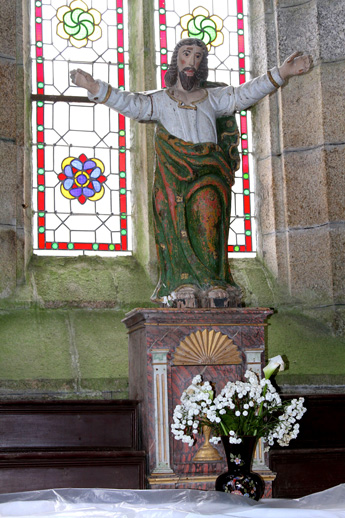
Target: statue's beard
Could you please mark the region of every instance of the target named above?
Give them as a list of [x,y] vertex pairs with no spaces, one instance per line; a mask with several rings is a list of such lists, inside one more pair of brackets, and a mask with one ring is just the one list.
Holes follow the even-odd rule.
[[194,86],[198,84],[199,81],[196,72],[197,72],[195,69],[191,69],[194,71],[194,75],[190,76],[186,75],[185,70],[187,69],[185,69],[181,71],[179,71],[179,76],[181,84],[184,90],[188,91],[192,90]]

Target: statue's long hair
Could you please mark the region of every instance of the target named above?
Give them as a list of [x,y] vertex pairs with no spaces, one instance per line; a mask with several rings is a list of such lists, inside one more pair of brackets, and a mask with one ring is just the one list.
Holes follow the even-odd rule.
[[165,82],[166,86],[170,87],[175,85],[177,81],[178,75],[178,69],[177,65],[178,51],[182,46],[189,45],[196,45],[202,49],[203,53],[203,57],[198,69],[195,75],[198,81],[206,80],[208,76],[208,51],[206,46],[202,40],[195,38],[187,38],[179,41],[175,47],[172,57],[170,65],[165,75]]

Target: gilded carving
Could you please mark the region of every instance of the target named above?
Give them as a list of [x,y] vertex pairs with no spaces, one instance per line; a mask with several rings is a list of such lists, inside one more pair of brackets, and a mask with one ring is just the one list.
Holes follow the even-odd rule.
[[195,333],[192,333],[183,340],[176,349],[173,361],[173,365],[212,365],[216,364],[220,365],[239,364],[242,362],[238,348],[228,336],[219,332],[212,330],[206,329],[201,332],[200,330]]

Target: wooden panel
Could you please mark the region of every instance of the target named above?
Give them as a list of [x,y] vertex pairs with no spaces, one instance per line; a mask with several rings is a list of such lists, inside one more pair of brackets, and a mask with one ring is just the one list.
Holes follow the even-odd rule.
[[138,403],[134,401],[94,402],[77,402],[65,401],[67,402],[5,403],[0,403],[0,447],[2,451],[9,449],[81,449],[94,448],[139,450],[139,444],[137,426],[137,411]]
[[345,447],[344,449],[300,450],[275,452],[270,455],[270,466],[272,470],[278,474],[273,484],[272,492],[274,498],[297,498],[327,489],[345,482]]
[[38,452],[17,454],[9,453],[0,455],[0,493],[14,492],[55,488],[92,488],[141,489],[145,488],[145,452],[122,452],[104,451],[102,452],[76,452],[64,453],[58,452],[46,454]]
[[[329,395],[304,395],[307,411],[300,423],[300,433],[297,439],[292,440],[288,448],[283,448],[276,446],[270,450],[270,467],[277,475],[272,488],[273,498],[298,498],[302,496],[327,489],[331,487],[345,482],[345,394],[331,394]],[[298,396],[289,396],[289,398]]]
[[0,402],[0,493],[67,487],[97,487],[127,489],[141,489],[145,487],[145,452],[139,450],[138,415],[138,401],[53,401],[49,402]]
[[[300,432],[297,439],[291,442],[291,449],[322,448],[340,448],[345,447],[345,394],[332,394],[328,395],[305,395],[305,404],[307,411],[300,422]],[[300,396],[291,396],[295,398]]]

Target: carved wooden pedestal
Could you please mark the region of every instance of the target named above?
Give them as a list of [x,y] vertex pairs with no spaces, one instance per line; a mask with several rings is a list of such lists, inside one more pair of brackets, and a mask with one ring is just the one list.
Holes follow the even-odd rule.
[[[129,398],[141,400],[141,420],[143,447],[148,453],[148,485],[152,488],[171,488],[214,489],[214,483],[217,476],[227,469],[221,445],[218,449],[223,460],[214,460],[198,462],[192,460],[202,445],[204,439],[200,437],[194,446],[190,447],[174,439],[170,431],[173,410],[178,403],[182,392],[197,374],[202,374],[203,380],[214,382],[217,394],[228,381],[243,379],[244,372],[249,368],[261,374],[264,361],[266,318],[273,312],[266,308],[178,309],[136,309],[129,313],[124,320],[129,332]],[[270,496],[273,475],[266,465],[262,444],[258,444],[254,469],[262,475],[266,483],[266,496]]]

